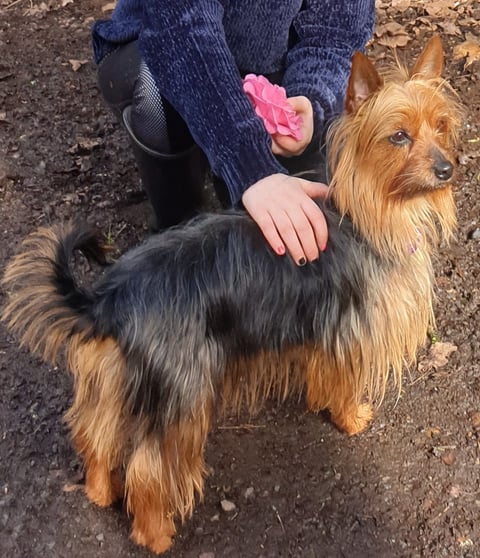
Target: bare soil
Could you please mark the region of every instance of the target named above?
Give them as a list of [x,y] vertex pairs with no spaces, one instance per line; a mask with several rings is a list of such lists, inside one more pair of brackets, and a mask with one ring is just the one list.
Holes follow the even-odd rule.
[[[408,9],[385,8],[379,11],[379,24],[395,22],[404,27],[410,40],[399,56],[411,60],[434,30],[441,31],[446,53],[446,75],[467,108],[461,136],[458,179],[455,191],[459,221],[457,240],[442,249],[437,263],[437,338],[456,347],[443,366],[431,364],[425,351],[422,368],[406,374],[400,400],[389,392],[369,431],[352,439],[337,431],[325,416],[306,413],[302,402],[290,401],[280,406],[270,404],[257,416],[228,419],[210,434],[206,457],[211,468],[204,501],[198,504],[191,520],[180,528],[174,547],[166,556],[179,558],[262,557],[330,558],[431,557],[480,557],[480,113],[479,61],[465,67],[465,60],[453,58],[453,48],[463,43],[468,33],[480,34],[468,21],[480,20],[479,3],[459,2],[469,17],[455,19],[456,29],[448,28],[417,1]],[[0,268],[13,255],[22,239],[36,227],[81,215],[98,224],[120,253],[146,236],[148,211],[125,134],[107,110],[98,93],[89,40],[89,28],[94,18],[102,17],[102,5],[92,0],[44,4],[0,1]],[[71,446],[62,418],[71,398],[71,380],[63,370],[48,367],[18,348],[17,342],[0,327],[0,555],[6,558],[63,558],[139,558],[151,555],[129,541],[129,520],[121,508],[99,509],[86,500],[82,487],[82,467]],[[374,59],[390,58],[387,48],[378,43],[368,49]],[[232,502],[236,508],[228,513],[222,509],[221,500]]]

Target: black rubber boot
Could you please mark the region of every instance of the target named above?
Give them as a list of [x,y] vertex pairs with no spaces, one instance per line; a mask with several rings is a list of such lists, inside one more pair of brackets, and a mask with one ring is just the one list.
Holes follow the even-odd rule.
[[199,147],[194,144],[190,148],[179,153],[171,154],[163,154],[153,150],[138,140],[130,125],[130,107],[125,107],[122,115],[123,123],[130,136],[139,173],[144,187],[154,211],[156,221],[153,226],[154,229],[159,230],[175,225],[195,215],[204,203],[205,178],[208,167],[207,159]]

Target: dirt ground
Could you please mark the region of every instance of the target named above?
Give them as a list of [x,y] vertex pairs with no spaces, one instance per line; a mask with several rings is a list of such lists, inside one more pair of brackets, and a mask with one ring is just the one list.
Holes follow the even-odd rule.
[[[480,41],[480,4],[469,1],[435,3],[451,13],[428,11],[422,2],[378,2],[378,38],[367,52],[378,60],[388,56],[384,38],[409,39],[399,56],[410,60],[435,30],[440,32],[446,51],[446,75],[468,109],[461,133],[458,180],[455,190],[459,220],[457,240],[449,247],[443,247],[436,265],[438,300],[436,306],[438,340],[457,347],[443,365],[425,366],[406,375],[400,400],[389,393],[368,432],[350,439],[336,430],[325,417],[306,413],[302,402],[293,401],[281,406],[271,404],[255,418],[228,419],[210,435],[206,458],[211,468],[204,501],[197,506],[191,520],[182,527],[168,558],[272,557],[320,558],[435,557],[480,556],[480,149],[480,62],[454,56],[454,49],[469,39]],[[32,4],[27,0],[0,0],[0,268],[16,250],[20,240],[37,226],[84,215],[99,226],[120,252],[145,237],[147,209],[125,135],[99,98],[89,44],[89,28],[94,18],[102,17],[102,3],[84,0]],[[0,327],[0,555],[6,558],[118,558],[150,556],[129,541],[129,520],[120,508],[100,509],[88,503],[82,489],[82,466],[72,449],[62,417],[71,399],[71,381],[63,370],[49,368],[19,349],[15,340]],[[223,511],[222,499],[234,504],[233,511]]]

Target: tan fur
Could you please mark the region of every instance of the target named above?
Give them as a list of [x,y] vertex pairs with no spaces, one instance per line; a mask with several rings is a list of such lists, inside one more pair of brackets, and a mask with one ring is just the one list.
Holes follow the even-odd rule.
[[[74,338],[68,347],[69,368],[73,372],[75,383],[75,397],[73,405],[66,415],[76,449],[84,458],[86,473],[86,493],[91,501],[101,506],[107,506],[126,494],[127,508],[134,518],[132,537],[136,542],[160,552],[168,548],[175,530],[172,517],[178,517],[183,521],[192,513],[196,495],[202,498],[205,467],[203,459],[204,446],[210,424],[210,403],[205,404],[192,415],[173,426],[163,435],[149,432],[145,424],[138,418],[125,415],[122,405],[124,397],[121,391],[126,371],[123,358],[117,344],[110,339],[100,341],[95,339],[81,343]],[[125,469],[125,487],[119,478],[119,469]]]
[[[36,231],[22,242],[22,251],[14,257],[7,267],[2,279],[2,285],[9,286],[15,284],[21,284],[22,288],[20,292],[11,293],[9,303],[2,311],[2,319],[7,322],[8,328],[19,336],[21,344],[47,362],[56,364],[60,350],[64,350],[67,333],[76,322],[78,318],[76,313],[65,307],[63,297],[54,291],[52,286],[55,276],[51,263],[56,257],[54,248],[58,238],[58,232],[56,228],[43,228]],[[32,310],[39,307],[46,308],[51,308],[56,300],[59,304],[50,310],[45,311],[40,315]],[[86,337],[90,331],[82,331],[82,337]],[[63,307],[63,311],[58,311],[59,307]]]
[[123,466],[127,455],[127,444],[131,424],[130,417],[126,416],[122,407],[124,399],[122,387],[126,373],[123,358],[116,342],[111,339],[101,340],[93,339],[85,343],[80,342],[74,337],[67,347],[68,365],[74,376],[74,401],[66,416],[77,451],[89,461],[93,460],[102,464],[106,470],[113,473],[116,469]]
[[[394,260],[409,258],[405,248],[412,240],[412,231],[418,229],[429,238],[424,249],[433,249],[440,239],[436,224],[440,224],[442,236],[450,239],[456,224],[454,204],[450,188],[439,190],[433,188],[420,199],[407,189],[410,176],[412,183],[424,182],[428,184],[431,174],[431,162],[428,151],[431,146],[437,146],[441,151],[448,152],[452,150],[452,134],[458,123],[458,109],[455,103],[436,89],[436,80],[433,87],[424,81],[411,81],[406,84],[391,83],[386,85],[378,96],[366,101],[354,115],[345,115],[331,129],[332,139],[330,151],[331,162],[335,170],[330,185],[337,210],[347,213],[363,236],[384,256],[388,255]],[[386,141],[381,141],[399,128],[405,128],[415,140],[412,151],[400,151]],[[400,172],[403,176],[402,190],[392,189],[393,180]],[[404,107],[405,113],[402,122],[393,121],[391,114],[397,114],[399,105]],[[422,121],[410,116],[418,114],[415,110],[418,105],[426,107],[422,114]],[[449,122],[449,129],[440,133],[437,129],[442,122]],[[357,200],[356,204],[351,203],[352,196]],[[356,162],[352,171],[352,161]]]
[[254,358],[245,358],[228,362],[222,392],[221,410],[225,413],[238,413],[241,409],[246,407],[250,413],[255,413],[267,398],[274,398],[282,402],[288,397],[302,392],[304,386],[305,370],[308,360],[309,350],[305,347],[297,347],[282,353],[272,353],[262,352]]
[[[263,353],[254,359],[230,362],[223,393],[223,411],[236,411],[245,406],[252,412],[256,411],[266,398],[273,397],[281,401],[294,394],[301,395],[305,386],[308,409],[315,411],[329,409],[333,422],[349,434],[355,434],[366,428],[373,414],[365,411],[383,400],[388,380],[391,376],[400,391],[403,369],[414,362],[418,348],[424,344],[428,327],[434,324],[431,288],[433,277],[431,261],[419,245],[406,263],[404,269],[397,270],[379,283],[374,283],[379,271],[372,268],[369,290],[365,295],[369,299],[371,326],[367,332],[364,324],[353,315],[347,320],[350,328],[354,325],[357,337],[363,340],[361,345],[349,344],[348,352],[336,350],[337,355],[334,359],[320,347],[311,346],[293,348],[280,354]],[[358,412],[363,416],[362,420],[356,420]]]
[[[14,258],[4,274],[4,285],[23,283],[20,294],[13,293],[3,315],[10,329],[21,336],[21,343],[47,361],[57,362],[63,349],[75,383],[74,401],[66,416],[76,450],[84,459],[86,474],[86,492],[89,499],[102,507],[125,497],[128,512],[133,515],[132,540],[160,554],[169,548],[176,530],[174,520],[183,521],[191,515],[196,497],[202,497],[205,473],[204,446],[214,411],[237,412],[245,406],[254,413],[269,396],[281,401],[290,395],[305,396],[308,409],[315,411],[327,409],[337,427],[351,435],[365,430],[373,416],[373,406],[382,400],[390,377],[400,391],[403,369],[414,361],[417,349],[424,343],[427,329],[433,325],[433,272],[431,258],[441,238],[450,240],[455,224],[455,210],[450,184],[440,183],[432,170],[433,152],[452,160],[459,115],[458,107],[439,78],[442,58],[440,41],[432,40],[410,72],[404,69],[381,78],[365,56],[356,54],[346,102],[347,112],[336,124],[331,136],[332,196],[339,212],[351,219],[354,229],[369,243],[381,262],[366,256],[364,266],[366,288],[363,294],[368,321],[353,308],[342,314],[334,347],[310,344],[302,347],[285,347],[278,353],[264,351],[254,357],[227,362],[222,378],[205,373],[209,386],[198,386],[198,405],[160,433],[154,430],[143,415],[134,415],[126,407],[127,364],[116,340],[92,337],[90,330],[78,331],[78,315],[67,307],[56,289],[52,261],[56,261],[57,231],[42,228],[24,242],[23,252]],[[394,145],[387,139],[399,129],[407,132],[413,141],[406,147]],[[141,324],[137,334],[148,340],[150,324]],[[47,309],[42,313],[32,311],[38,307]],[[213,402],[214,392],[222,400]]]
[[[358,231],[385,257],[389,256],[395,261],[409,258],[405,246],[412,242],[412,231],[419,230],[428,238],[423,249],[432,251],[439,242],[438,225],[443,238],[450,241],[456,224],[455,208],[450,186],[439,188],[432,170],[432,153],[435,149],[453,163],[453,152],[456,146],[459,124],[463,112],[451,87],[441,76],[443,53],[440,39],[434,36],[427,44],[411,70],[402,65],[387,68],[380,77],[368,59],[358,53],[359,63],[352,68],[347,91],[346,107],[353,103],[348,98],[356,93],[355,81],[361,83],[362,103],[355,104],[355,110],[346,110],[329,131],[330,145],[330,163],[334,171],[330,185],[335,204],[340,213],[348,214]],[[409,148],[401,149],[388,142],[387,138],[397,130],[406,131],[413,141]],[[423,187],[422,197],[418,195],[419,184]]]
[[210,407],[208,403],[196,411],[193,415],[173,426],[161,437],[156,433],[144,436],[140,444],[135,447],[126,469],[127,510],[133,515],[132,539],[137,543],[148,547],[156,552],[161,552],[170,546],[175,531],[174,518],[178,517],[182,522],[192,514],[196,495],[203,498],[203,481],[205,474],[204,447],[210,424]]

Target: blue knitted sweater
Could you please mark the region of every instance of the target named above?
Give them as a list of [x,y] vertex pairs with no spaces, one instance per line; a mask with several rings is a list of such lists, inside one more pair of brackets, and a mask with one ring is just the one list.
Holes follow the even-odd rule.
[[315,137],[320,136],[324,123],[337,114],[341,108],[353,51],[363,49],[373,30],[375,0],[119,0],[110,20],[97,21],[93,27],[93,44],[96,63],[120,44],[138,39],[140,50],[162,94],[176,109],[185,120],[194,139],[206,154],[214,172],[226,181],[233,204],[239,200],[244,190],[257,181],[273,173],[286,172],[271,152],[271,140],[242,90],[241,73],[269,74],[275,72],[284,73],[282,82],[288,96],[305,95],[311,100],[314,109]]

